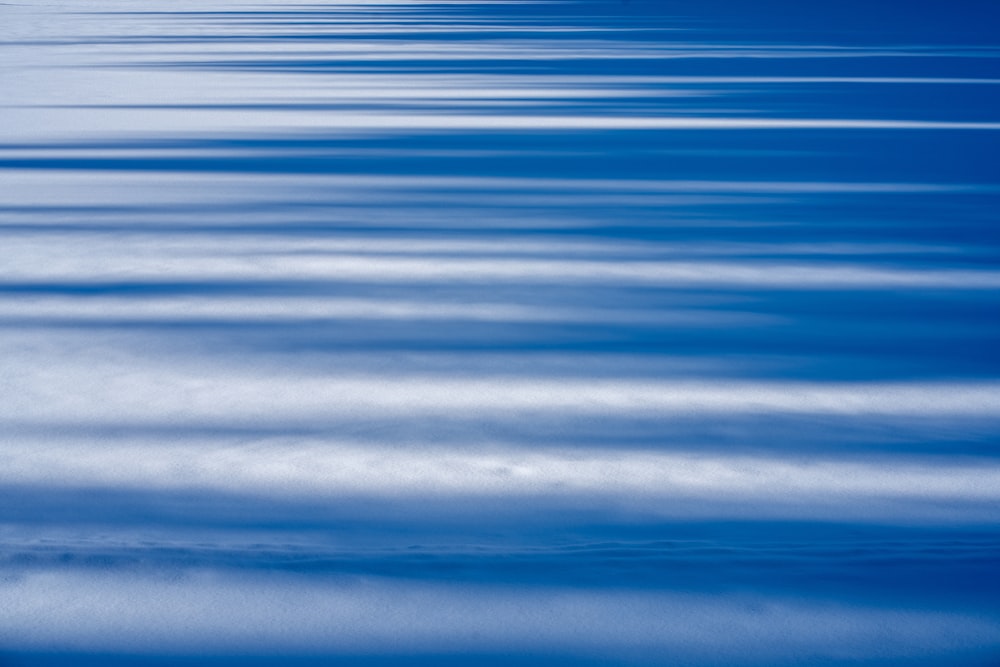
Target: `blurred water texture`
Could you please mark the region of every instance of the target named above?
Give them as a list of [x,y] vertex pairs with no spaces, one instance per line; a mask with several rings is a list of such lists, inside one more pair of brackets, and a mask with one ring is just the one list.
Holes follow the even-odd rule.
[[273,0],[27,0],[0,7],[0,664],[276,664],[995,665],[1000,658],[1000,228],[1000,38],[1000,11],[990,1],[797,3],[786,0],[479,2],[396,0],[292,4]]

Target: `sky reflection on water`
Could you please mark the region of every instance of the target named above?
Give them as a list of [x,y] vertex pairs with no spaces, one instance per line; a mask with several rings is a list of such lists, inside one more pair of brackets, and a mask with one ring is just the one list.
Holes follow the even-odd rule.
[[0,490],[0,664],[381,664],[990,665],[1000,658],[1000,457],[1000,241],[995,212],[1000,209],[1000,45],[992,3],[890,3],[692,2],[337,2],[321,4],[116,0],[0,3]]

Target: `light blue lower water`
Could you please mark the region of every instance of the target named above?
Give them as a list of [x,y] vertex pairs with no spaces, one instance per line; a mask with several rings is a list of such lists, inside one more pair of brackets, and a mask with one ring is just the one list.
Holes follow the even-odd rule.
[[0,665],[102,664],[995,665],[1000,658],[1000,230],[1000,78],[997,12],[989,3],[842,3],[830,8],[783,1],[481,3],[71,0],[0,3]]

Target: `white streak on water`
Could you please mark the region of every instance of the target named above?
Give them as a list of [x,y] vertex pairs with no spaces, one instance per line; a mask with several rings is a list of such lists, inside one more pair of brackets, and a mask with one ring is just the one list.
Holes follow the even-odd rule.
[[416,283],[441,284],[499,282],[518,284],[621,284],[687,287],[723,286],[759,289],[956,289],[989,290],[1000,288],[1000,272],[990,269],[918,269],[836,262],[738,261],[617,260],[537,258],[418,257],[317,251],[302,243],[290,247],[260,239],[220,239],[214,244],[210,238],[120,236],[94,235],[83,245],[76,236],[54,237],[21,236],[9,239],[7,256],[0,258],[0,268],[7,280],[24,282],[59,281],[86,283],[112,280],[171,281],[298,279],[382,283]]
[[89,298],[30,297],[0,304],[0,320],[7,318],[22,322],[35,321],[48,324],[85,320],[92,324],[103,322],[189,323],[204,322],[238,324],[265,320],[272,323],[283,320],[295,322],[345,319],[358,320],[433,321],[437,320],[487,322],[584,323],[606,325],[634,324],[681,326],[749,326],[780,322],[779,318],[729,311],[724,312],[690,309],[659,310],[655,312],[614,308],[578,308],[526,305],[514,303],[413,301],[348,298],[290,297],[168,298],[144,297],[139,299],[123,298]]
[[674,514],[673,503],[695,500],[714,504],[747,503],[763,515],[771,506],[793,516],[808,516],[831,506],[843,515],[885,518],[885,501],[903,501],[914,504],[907,510],[894,509],[907,515],[929,504],[966,502],[988,507],[1000,504],[1000,465],[987,461],[942,464],[910,461],[899,455],[890,461],[855,462],[846,457],[801,460],[741,455],[710,455],[593,448],[524,448],[476,443],[449,446],[262,439],[254,442],[222,442],[200,439],[193,443],[132,440],[124,443],[102,440],[14,440],[5,444],[0,484],[56,487],[206,492],[317,501],[357,497],[447,499],[460,503],[476,503],[476,499],[532,497],[542,512],[545,498],[569,498],[575,507],[614,505],[656,514]]
[[179,113],[170,107],[97,109],[82,107],[71,111],[48,108],[15,108],[6,110],[5,140],[29,140],[45,137],[67,138],[51,132],[51,128],[67,125],[70,114],[81,127],[71,135],[80,139],[102,137],[116,133],[157,132],[202,132],[208,134],[251,131],[263,127],[331,132],[377,131],[398,134],[403,127],[407,131],[466,131],[543,130],[561,132],[584,130],[678,130],[701,131],[776,130],[900,131],[909,130],[936,131],[1000,131],[1000,121],[956,121],[879,118],[785,118],[742,116],[723,117],[616,115],[599,116],[474,113],[440,113],[413,111],[407,113],[324,111],[235,109],[231,110],[190,108]]
[[249,368],[195,356],[166,363],[136,356],[105,355],[103,363],[69,354],[59,354],[59,365],[41,365],[24,351],[7,365],[6,385],[9,396],[0,407],[0,415],[9,418],[45,418],[54,422],[115,420],[126,423],[149,419],[236,420],[300,419],[357,415],[516,415],[521,413],[612,414],[768,414],[962,416],[996,416],[1000,410],[1000,384],[995,381],[935,382],[844,382],[740,380],[736,381],[592,379],[494,375],[465,378],[451,375],[351,374],[283,370],[272,363]]

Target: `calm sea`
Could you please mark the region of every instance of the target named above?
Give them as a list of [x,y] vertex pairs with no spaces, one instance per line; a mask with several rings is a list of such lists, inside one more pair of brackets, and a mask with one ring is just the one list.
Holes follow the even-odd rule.
[[480,1],[24,0],[0,3],[0,665],[634,665],[695,666],[998,665],[1000,652],[1000,8],[993,2],[650,0]]

